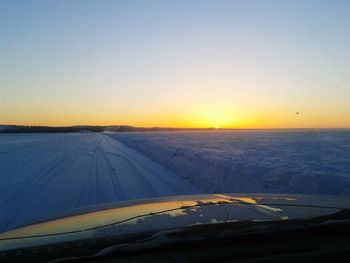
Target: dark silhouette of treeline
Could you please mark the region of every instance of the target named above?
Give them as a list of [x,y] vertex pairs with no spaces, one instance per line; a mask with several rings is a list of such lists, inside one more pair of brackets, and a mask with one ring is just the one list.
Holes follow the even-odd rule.
[[40,126],[18,126],[10,125],[12,126],[7,126],[0,129],[0,133],[57,133],[78,132],[99,132],[103,131],[103,127],[99,126],[94,126],[82,127],[76,126],[62,127]]
[[175,128],[153,127],[149,128],[128,126],[124,125],[120,126],[66,126],[62,127],[42,126],[28,126],[6,125],[0,125],[0,133],[59,133],[78,132],[82,133],[93,132],[102,132],[106,131],[117,132],[136,132],[159,131],[189,131],[208,130],[212,130],[215,128]]

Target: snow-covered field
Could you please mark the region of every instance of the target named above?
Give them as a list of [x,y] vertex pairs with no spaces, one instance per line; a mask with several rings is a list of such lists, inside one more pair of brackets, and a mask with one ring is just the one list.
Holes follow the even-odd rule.
[[122,145],[117,141],[103,134],[93,133],[73,134],[0,134],[0,232],[68,211],[73,208],[116,201],[161,196],[188,194],[194,194],[199,192],[190,183],[170,172],[163,167],[149,159]]
[[161,196],[203,193],[252,192],[322,194],[350,195],[350,130],[324,131],[250,131],[174,132],[112,133],[28,134],[0,134],[0,232],[63,213],[73,208],[124,200]]
[[272,130],[268,131],[226,131],[198,132],[184,132],[122,133],[110,135],[129,147],[133,148],[140,153],[149,157],[183,178],[191,182],[201,190],[207,192],[228,192],[293,193],[316,194],[350,195],[350,130],[301,130],[297,131],[289,130],[280,131]]

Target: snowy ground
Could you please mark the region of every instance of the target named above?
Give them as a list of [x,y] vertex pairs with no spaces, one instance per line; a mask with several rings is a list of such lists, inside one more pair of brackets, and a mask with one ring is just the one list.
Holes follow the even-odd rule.
[[110,135],[128,146],[149,157],[183,178],[189,181],[203,191],[211,193],[240,193],[245,192],[266,193],[292,193],[350,195],[350,130],[302,130],[298,131],[286,130],[282,131],[270,130],[271,131],[187,132],[121,133]]
[[160,132],[128,133],[14,134],[0,134],[0,232],[66,211],[72,208],[123,200],[172,195],[204,193],[231,193],[254,192],[350,195],[350,130],[324,131],[251,131],[211,132]]
[[117,141],[103,134],[94,133],[76,134],[0,134],[0,232],[22,225],[27,224],[71,208],[116,201],[161,196],[185,194],[194,194],[199,192],[190,183],[170,172],[160,165],[124,146]]

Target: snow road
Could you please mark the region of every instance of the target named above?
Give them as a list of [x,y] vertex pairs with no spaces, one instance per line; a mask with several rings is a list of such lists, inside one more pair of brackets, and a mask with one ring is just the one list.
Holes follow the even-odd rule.
[[72,208],[123,200],[184,194],[194,194],[199,192],[190,183],[172,173],[160,165],[128,148],[106,135],[97,133],[89,133],[75,134],[22,134],[0,135],[0,232],[11,229]]

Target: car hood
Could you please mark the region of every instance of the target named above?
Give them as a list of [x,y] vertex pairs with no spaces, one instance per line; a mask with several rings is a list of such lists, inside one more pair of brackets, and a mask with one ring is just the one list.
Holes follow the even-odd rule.
[[191,226],[223,223],[242,222],[278,221],[319,218],[336,214],[345,209],[350,209],[350,198],[345,197],[306,195],[247,194],[243,195],[233,194],[213,194],[209,195],[196,195],[146,199],[114,203],[74,210],[69,212],[69,216],[63,214],[54,218],[22,227],[0,234],[0,251],[8,250],[40,245],[82,240],[87,240],[111,237],[121,237],[144,233],[155,233],[166,230],[182,229]]

